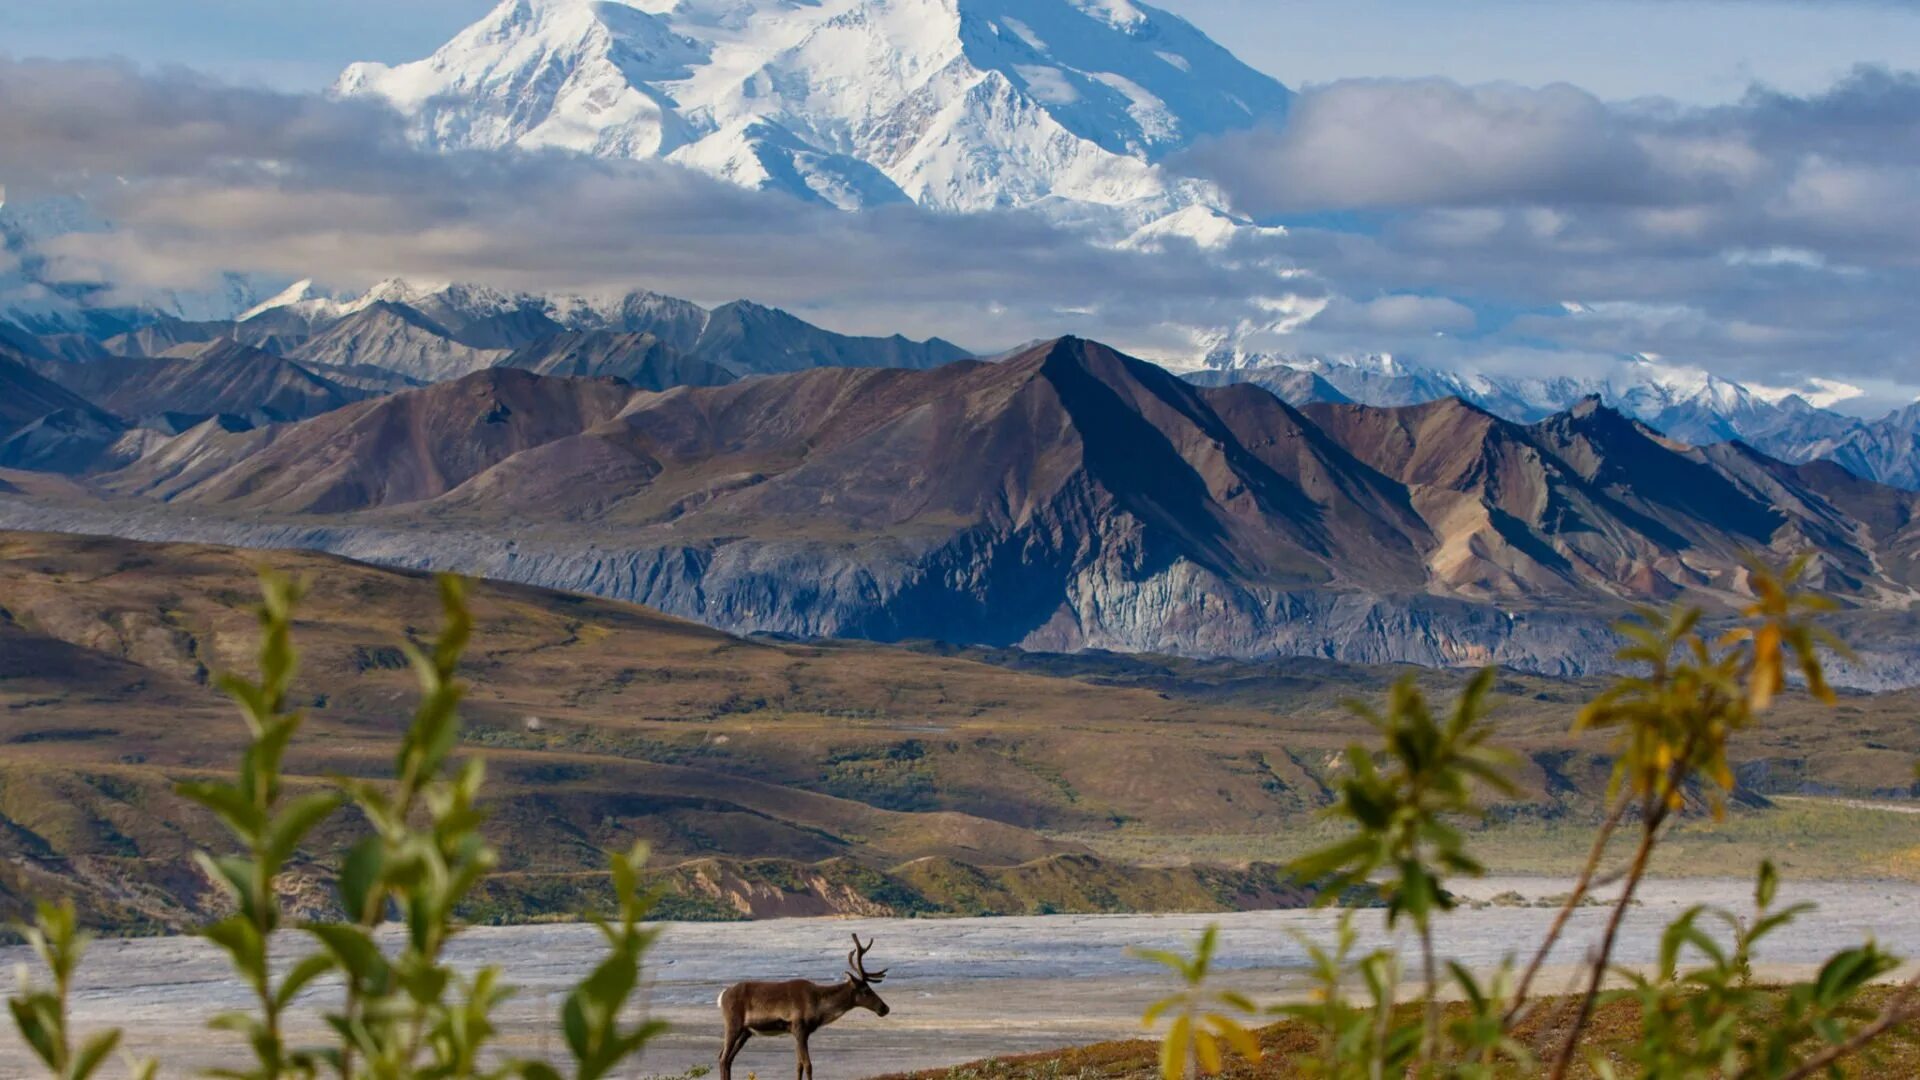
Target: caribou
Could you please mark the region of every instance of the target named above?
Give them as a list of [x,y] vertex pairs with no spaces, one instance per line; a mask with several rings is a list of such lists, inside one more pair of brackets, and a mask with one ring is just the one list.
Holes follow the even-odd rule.
[[717,1000],[725,1022],[725,1035],[719,1060],[721,1080],[732,1080],[731,1065],[753,1034],[791,1033],[796,1043],[797,1080],[812,1080],[813,1072],[808,1045],[809,1037],[820,1028],[835,1021],[856,1008],[864,1008],[884,1018],[891,1009],[872,988],[886,977],[886,969],[870,972],[864,968],[864,958],[874,942],[860,943],[857,933],[852,935],[855,948],[848,953],[846,978],[839,983],[821,984],[806,980],[740,982],[724,990]]

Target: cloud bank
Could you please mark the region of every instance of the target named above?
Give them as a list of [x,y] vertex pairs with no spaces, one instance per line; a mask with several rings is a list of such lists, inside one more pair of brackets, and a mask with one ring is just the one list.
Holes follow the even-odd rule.
[[13,200],[77,192],[116,228],[67,235],[40,246],[46,272],[66,281],[110,281],[126,292],[181,287],[236,269],[357,286],[391,275],[546,289],[651,288],[712,303],[743,296],[789,307],[845,330],[943,335],[983,349],[1072,330],[1160,356],[1192,348],[1192,328],[1286,326],[1248,344],[1289,353],[1401,352],[1435,363],[1594,371],[1627,354],[1652,353],[1772,387],[1811,387],[1818,378],[1867,387],[1862,410],[1911,398],[1920,383],[1920,317],[1910,299],[1920,285],[1920,77],[1865,68],[1806,98],[1757,89],[1737,104],[1701,110],[1659,101],[1607,103],[1574,87],[1467,86],[1443,80],[1349,80],[1303,93],[1286,127],[1214,139],[1168,165],[1217,184],[1238,211],[1286,229],[1246,230],[1222,251],[1171,240],[1143,252],[1106,247],[1027,213],[952,216],[896,205],[852,215],[726,184],[663,162],[607,162],[562,154],[435,154],[413,147],[399,118],[375,105],[231,86],[184,70],[151,71],[109,62],[0,61],[0,180]]
[[1433,291],[1504,312],[1494,323],[1493,341],[1548,343],[1572,352],[1661,353],[1751,380],[1796,385],[1837,373],[1876,385],[1878,402],[1910,398],[1920,372],[1914,341],[1920,323],[1907,301],[1920,279],[1920,76],[1862,67],[1820,95],[1800,97],[1757,88],[1735,105],[1689,109],[1660,101],[1609,104],[1573,87],[1465,86],[1443,80],[1360,80],[1331,84],[1303,95],[1286,127],[1219,138],[1188,153],[1183,166],[1220,184],[1241,212],[1294,224],[1295,255],[1325,272],[1336,292]]

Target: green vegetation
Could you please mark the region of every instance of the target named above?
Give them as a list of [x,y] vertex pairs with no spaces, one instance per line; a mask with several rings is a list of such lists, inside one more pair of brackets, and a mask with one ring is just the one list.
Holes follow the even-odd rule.
[[[1410,922],[1420,945],[1419,995],[1410,1005],[1397,999],[1403,981],[1398,953],[1387,947],[1358,956],[1350,913],[1333,947],[1309,944],[1317,986],[1311,1000],[1280,1009],[1314,1034],[1313,1046],[1288,1058],[1294,1073],[1347,1080],[1399,1076],[1477,1080],[1505,1075],[1571,1076],[1579,1066],[1604,1080],[1627,1074],[1664,1080],[1795,1080],[1828,1074],[1920,1015],[1920,974],[1902,983],[1870,1009],[1869,988],[1899,964],[1871,941],[1832,954],[1811,983],[1769,992],[1752,985],[1752,949],[1813,909],[1777,906],[1778,873],[1770,861],[1760,865],[1750,913],[1695,907],[1668,924],[1651,974],[1618,967],[1612,962],[1621,924],[1673,823],[1687,806],[1703,804],[1718,816],[1736,787],[1729,742],[1760,723],[1796,671],[1810,697],[1832,703],[1817,648],[1838,646],[1814,619],[1828,605],[1796,588],[1805,559],[1780,576],[1756,567],[1751,576],[1755,597],[1739,627],[1709,636],[1696,609],[1648,612],[1621,628],[1629,643],[1620,655],[1645,670],[1606,687],[1579,713],[1578,727],[1613,734],[1614,762],[1606,809],[1575,882],[1537,950],[1518,968],[1512,959],[1488,979],[1448,964],[1457,1005],[1445,1007],[1433,928],[1458,902],[1446,882],[1485,872],[1455,821],[1485,817],[1480,793],[1511,793],[1514,755],[1493,746],[1481,704],[1492,673],[1470,682],[1448,719],[1438,718],[1410,680],[1393,689],[1384,712],[1361,711],[1384,743],[1379,752],[1355,744],[1331,814],[1348,826],[1346,836],[1292,864],[1302,877],[1344,887],[1370,881],[1382,888],[1388,924]],[[1150,1026],[1173,1004],[1177,1016],[1162,1043],[1158,1073],[1166,1080],[1221,1072],[1220,1045],[1195,1035],[1195,1002],[1245,1002],[1206,983],[1214,946],[1210,930],[1191,959],[1164,958],[1182,976],[1182,990],[1143,1017]],[[1622,886],[1583,974],[1584,990],[1557,1004],[1534,996],[1534,984],[1573,912],[1590,898],[1616,836],[1627,838],[1630,854],[1616,874]],[[1637,1008],[1639,1032],[1608,1055],[1590,1043],[1595,1018],[1610,998],[1629,998]],[[1528,1041],[1524,1025],[1544,1008],[1555,1016],[1550,1039]],[[1260,1043],[1233,1041],[1249,1065],[1266,1056]],[[1626,980],[1627,990],[1606,993],[1608,976]]]
[[[456,914],[498,863],[498,855],[479,833],[483,761],[450,759],[459,742],[458,706],[465,690],[454,674],[473,628],[461,584],[448,577],[439,582],[446,627],[430,649],[406,649],[422,693],[387,780],[341,777],[331,790],[299,790],[284,783],[283,762],[305,716],[288,698],[295,674],[294,611],[305,590],[288,578],[267,575],[260,612],[259,678],[223,675],[219,685],[240,707],[249,735],[235,778],[183,782],[179,793],[208,809],[232,834],[225,853],[196,852],[208,875],[227,891],[230,913],[203,928],[202,934],[226,953],[235,976],[254,993],[255,1008],[206,1018],[211,1029],[237,1035],[252,1064],[217,1074],[239,1080],[326,1076],[346,1080],[563,1080],[602,1080],[664,1030],[661,1022],[630,1019],[642,959],[656,932],[642,925],[653,904],[641,881],[645,847],[612,853],[610,880],[617,917],[596,920],[607,942],[607,955],[565,999],[559,1018],[571,1059],[565,1071],[546,1061],[498,1059],[492,1011],[513,993],[496,965],[465,976],[443,961],[444,946],[463,925]],[[86,946],[71,902],[42,901],[33,924],[22,929],[52,980],[50,989],[26,981],[9,1008],[23,1041],[56,1080],[91,1080],[120,1042],[119,1031],[98,1032],[77,1043],[68,1021],[69,988]],[[305,838],[350,804],[367,824],[333,876],[344,919],[306,921],[298,927],[316,946],[289,961],[275,962],[287,917],[281,887]],[[318,1047],[289,1044],[285,1020],[305,989],[330,976],[342,985],[341,1004],[324,1018],[334,1040]],[[404,929],[397,948],[383,948],[375,931],[396,918]],[[157,1062],[129,1062],[135,1080],[152,1080]]]
[[[1131,1040],[1097,1044],[1060,1051],[985,1060],[947,1068],[890,1076],[884,1080],[1160,1080],[1162,1043]],[[1255,1031],[1261,1051],[1258,1063],[1238,1054],[1228,1057],[1217,1075],[1227,1080],[1291,1080],[1314,1075],[1306,1060],[1323,1051],[1319,1027],[1309,1021],[1285,1019]],[[1631,1055],[1641,1044],[1644,1025],[1639,1003],[1632,995],[1619,995],[1600,1004],[1582,1042],[1590,1061],[1610,1063],[1621,1076],[1634,1074]],[[1848,1064],[1847,1075],[1865,1080],[1909,1080],[1920,1073],[1920,1039],[1910,1028],[1891,1031]],[[1536,1060],[1555,1046],[1564,1031],[1556,1022],[1571,1002],[1563,997],[1541,1000],[1539,1008],[1517,1026],[1515,1037]],[[1753,990],[1761,1000],[1754,1012],[1763,1018],[1793,989],[1760,985]],[[1882,1009],[1897,988],[1877,985],[1862,992],[1856,1002],[1863,1011]],[[1492,1074],[1500,1080],[1531,1080],[1540,1070],[1508,1062],[1496,1063]],[[1450,1002],[1443,1006],[1443,1024],[1461,1021],[1473,1014],[1470,1003]],[[1419,1020],[1419,1004],[1403,1004],[1395,1013],[1396,1027]],[[1587,1061],[1577,1063],[1573,1075],[1586,1080],[1600,1076]],[[1742,1032],[1756,1034],[1758,1022],[1750,1018],[1741,1022]]]

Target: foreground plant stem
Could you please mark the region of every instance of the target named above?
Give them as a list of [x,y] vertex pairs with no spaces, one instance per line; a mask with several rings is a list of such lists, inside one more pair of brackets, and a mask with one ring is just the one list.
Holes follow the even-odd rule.
[[1423,921],[1420,927],[1425,993],[1422,1045],[1416,1069],[1416,1075],[1425,1075],[1437,1055],[1441,1016],[1439,997],[1439,981],[1431,925]]
[[1618,933],[1647,869],[1662,826],[1670,813],[1670,805],[1663,796],[1657,796],[1649,802],[1656,804],[1646,816],[1639,843],[1625,879],[1621,895],[1613,907],[1598,955],[1594,959],[1588,985],[1581,997],[1575,1019],[1559,1051],[1550,1075],[1550,1080],[1564,1080],[1570,1068],[1582,1035],[1590,1022],[1609,967],[1611,955],[1616,945]]
[[1632,804],[1631,794],[1623,791],[1598,830],[1586,860],[1571,891],[1557,912],[1539,949],[1530,960],[1515,988],[1512,1002],[1502,1019],[1503,1026],[1511,1028],[1528,1008],[1531,987],[1575,911],[1586,899],[1612,837]]

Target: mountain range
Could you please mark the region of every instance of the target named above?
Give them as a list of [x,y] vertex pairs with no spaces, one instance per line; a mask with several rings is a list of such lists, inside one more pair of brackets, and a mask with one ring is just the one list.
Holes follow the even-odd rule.
[[[511,366],[357,402],[302,421],[237,430],[209,421],[55,492],[0,498],[0,525],[264,546],[317,548],[398,565],[442,568],[631,600],[738,632],[1250,657],[1293,655],[1451,665],[1491,662],[1560,675],[1608,668],[1615,643],[1607,625],[1629,604],[1685,597],[1724,611],[1743,596],[1746,554],[1817,551],[1817,583],[1860,611],[1901,611],[1915,599],[1916,495],[1863,480],[1832,463],[1786,464],[1738,443],[1690,447],[1592,399],[1532,424],[1515,423],[1455,398],[1400,408],[1318,403],[1299,410],[1252,384],[1204,388],[1090,341],[1062,338],[996,362],[963,361],[925,370],[828,368],[657,392],[613,378],[558,378]],[[1907,638],[1888,633],[1876,679],[1899,681]]]
[[1593,397],[1675,439],[1700,446],[1739,441],[1788,462],[1835,461],[1860,476],[1907,489],[1920,488],[1920,405],[1904,407],[1872,421],[1815,405],[1797,393],[1758,389],[1697,369],[1634,357],[1623,360],[1607,375],[1524,375],[1432,367],[1390,355],[1282,357],[1228,353],[1211,356],[1208,365],[1185,376],[1199,385],[1214,386],[1250,381],[1297,405],[1350,402],[1382,406],[1413,405],[1454,396],[1510,420],[1529,424]]
[[645,389],[722,384],[744,376],[825,366],[929,367],[968,355],[948,341],[851,337],[827,331],[779,310],[741,300],[712,309],[646,291],[598,298],[510,293],[469,285],[415,286],[395,279],[357,296],[334,299],[304,281],[228,320],[150,319],[132,329],[113,323],[89,333],[70,330],[41,334],[0,321],[0,355],[13,396],[1,435],[0,464],[81,473],[133,460],[165,438],[209,421],[225,432],[308,418],[363,399],[499,366],[523,368],[545,374],[609,376]]
[[602,339],[586,348],[665,349],[653,363],[664,364],[667,353],[687,359],[693,381],[719,377],[708,366],[736,376],[780,372],[818,366],[932,366],[969,355],[963,348],[937,339],[916,343],[903,337],[863,338],[831,333],[780,310],[741,300],[708,310],[690,302],[645,291],[609,296],[549,295],[507,292],[466,284],[422,286],[391,279],[358,296],[334,300],[304,281],[244,313],[232,324],[200,323],[196,334],[230,336],[314,367],[373,365],[422,382],[455,377],[512,360],[523,367],[531,354],[514,355],[533,347],[579,348],[578,334],[650,335],[650,341]]
[[[964,348],[939,339],[873,338],[834,334],[781,310],[742,300],[708,310],[690,302],[645,291],[608,296],[555,295],[507,292],[470,284],[416,285],[395,279],[353,296],[335,299],[304,280],[228,320],[185,320],[152,316],[135,328],[107,336],[68,333],[35,335],[17,326],[0,341],[0,348],[45,360],[166,357],[225,339],[315,370],[367,377],[371,368],[390,373],[389,388],[455,377],[504,363],[537,364],[548,351],[598,353],[592,366],[613,372],[645,358],[624,359],[613,354],[652,349],[672,382],[691,382],[824,366],[932,366],[970,355]],[[685,377],[675,373],[674,364],[685,364]]]
[[[1129,0],[505,0],[428,57],[402,64],[355,63],[338,77],[333,94],[392,105],[422,146],[459,152],[564,151],[616,159],[659,158],[727,180],[857,211],[904,200],[952,214],[1016,207],[1092,233],[1099,243],[1141,250],[1180,236],[1212,249],[1249,227],[1211,186],[1168,170],[1168,159],[1212,136],[1286,119],[1294,94],[1175,15]],[[609,374],[654,389],[821,366],[935,366],[970,353],[946,342],[841,337],[773,308],[741,301],[711,309],[643,290],[591,297],[508,292],[475,285],[384,282],[359,295],[334,297],[304,281],[263,300],[259,280],[232,274],[200,293],[168,293],[143,309],[105,307],[115,290],[37,280],[36,244],[49,237],[113,227],[77,198],[0,204],[0,240],[13,266],[0,275],[0,348],[53,360],[156,355],[228,336],[360,391],[385,392],[507,364],[546,373]],[[1456,395],[1501,417],[1529,424],[1593,396],[1673,437],[1698,446],[1737,439],[1786,461],[1834,460],[1868,478],[1920,489],[1920,410],[1864,421],[1786,392],[1752,387],[1676,365],[1629,357],[1607,375],[1508,375],[1443,369],[1388,355],[1296,358],[1242,354],[1215,328],[1195,338],[1221,344],[1196,381],[1254,380],[1296,404],[1328,400],[1404,406]]]

